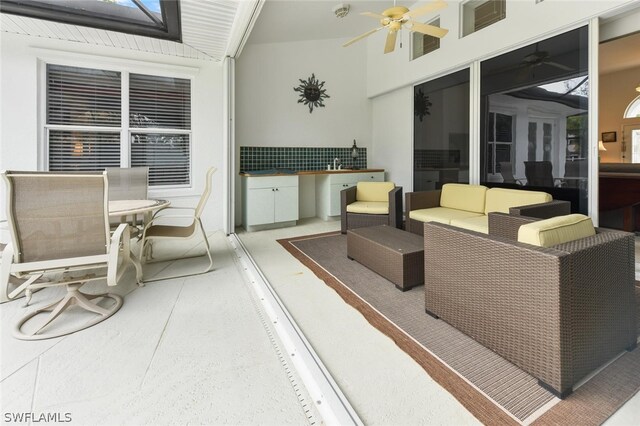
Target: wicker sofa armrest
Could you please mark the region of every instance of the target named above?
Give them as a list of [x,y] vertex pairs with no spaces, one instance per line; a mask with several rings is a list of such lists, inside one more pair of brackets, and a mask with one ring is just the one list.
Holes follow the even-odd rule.
[[567,215],[571,213],[571,202],[560,200],[551,200],[553,201],[542,203],[509,208],[510,214],[514,215],[534,217],[541,219],[545,219],[563,215]]
[[409,192],[405,194],[405,199],[406,211],[409,212],[413,210],[416,210],[428,208],[439,207],[440,203],[441,190],[435,190],[431,191]]
[[347,205],[352,203],[356,201],[356,191],[357,187],[355,186],[343,190],[340,192],[341,202],[341,233],[346,234],[348,226],[347,221],[347,213],[346,209]]
[[513,241],[517,241],[518,231],[521,225],[540,220],[539,218],[520,216],[497,212],[490,212],[488,215],[488,230],[489,235],[508,239]]
[[403,187],[399,186],[390,191],[388,200],[389,206],[389,226],[396,227],[394,228],[402,229],[403,211],[402,188]]
[[425,309],[444,320],[537,378],[558,396],[566,396],[577,382],[625,349],[634,349],[636,340],[636,322],[634,288],[634,259],[633,234],[598,230],[596,235],[549,248],[538,247],[510,240],[501,236],[487,235],[430,221],[424,224],[425,264]]
[[405,229],[410,232],[420,235],[423,233],[422,222],[410,219],[410,211],[428,208],[440,207],[441,190],[410,192],[405,194],[405,208],[406,212],[405,223]]

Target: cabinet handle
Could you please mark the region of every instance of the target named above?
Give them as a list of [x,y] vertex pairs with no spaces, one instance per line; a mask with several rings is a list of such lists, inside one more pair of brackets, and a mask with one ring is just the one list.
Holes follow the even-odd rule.
[[279,191],[279,189],[277,188],[274,190]]

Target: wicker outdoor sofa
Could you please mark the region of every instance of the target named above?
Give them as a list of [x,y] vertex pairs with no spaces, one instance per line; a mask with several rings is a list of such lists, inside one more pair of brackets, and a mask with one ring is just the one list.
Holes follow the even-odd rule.
[[537,378],[540,384],[562,398],[570,394],[576,383],[624,350],[630,350],[636,347],[636,300],[634,290],[634,234],[595,228],[595,235],[547,248],[517,242],[518,227],[539,219],[496,213],[489,213],[489,235],[434,222],[424,223],[425,267],[425,310],[431,315],[444,320]]
[[568,201],[555,200],[547,193],[539,191],[530,191],[499,188],[488,188],[482,185],[474,185],[449,183],[444,185],[441,190],[410,192],[405,194],[406,223],[405,230],[422,236],[424,223],[432,221],[451,225],[484,233],[488,233],[488,212],[499,212],[534,217],[543,219],[571,213],[571,205]]

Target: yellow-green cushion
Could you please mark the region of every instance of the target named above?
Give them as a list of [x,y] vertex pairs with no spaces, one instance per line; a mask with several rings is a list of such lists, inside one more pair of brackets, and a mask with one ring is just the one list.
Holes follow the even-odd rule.
[[460,219],[455,219],[451,220],[450,225],[474,231],[482,233],[488,234],[488,216],[482,214],[482,216]]
[[388,214],[388,202],[372,201],[357,201],[347,205],[346,211],[352,213],[377,214]]
[[356,190],[356,201],[367,201],[388,202],[389,198],[389,192],[395,188],[394,182],[358,182]]
[[461,219],[475,217],[484,215],[463,210],[452,209],[443,207],[422,209],[410,211],[409,216],[412,220],[417,220],[423,222],[435,222],[447,224],[450,224],[453,219]]
[[580,214],[571,214],[538,221],[530,223],[520,226],[518,233],[518,241],[538,246],[547,247],[551,247],[563,243],[595,235],[595,230],[591,219],[587,216]]
[[552,196],[544,192],[497,188],[492,188],[486,191],[486,200],[484,213],[495,212],[509,213],[509,208],[541,203],[552,201]]
[[443,184],[440,201],[440,206],[453,209],[463,210],[480,214],[483,214],[485,210],[485,195],[487,188],[481,185],[455,184]]

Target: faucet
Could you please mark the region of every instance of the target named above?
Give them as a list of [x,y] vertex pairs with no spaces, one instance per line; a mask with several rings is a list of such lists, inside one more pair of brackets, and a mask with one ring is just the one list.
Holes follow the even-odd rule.
[[[341,168],[341,163],[340,159],[336,157],[333,161],[333,170],[340,170]],[[337,165],[338,163],[338,167]]]

